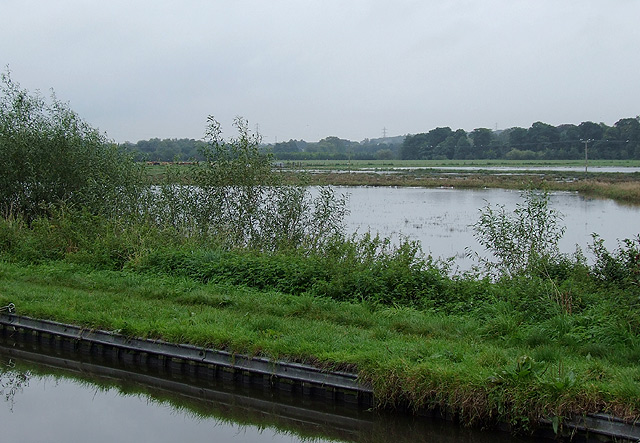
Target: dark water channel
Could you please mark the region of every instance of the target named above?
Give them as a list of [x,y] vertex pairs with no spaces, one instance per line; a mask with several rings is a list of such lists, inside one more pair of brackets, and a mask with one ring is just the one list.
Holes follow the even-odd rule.
[[[338,187],[338,192],[349,195],[348,206],[350,213],[346,220],[348,231],[363,233],[368,230],[398,239],[402,235],[420,241],[424,252],[440,258],[455,257],[455,264],[461,269],[469,269],[475,262],[465,254],[469,251],[487,256],[475,238],[472,225],[478,221],[481,209],[488,203],[495,207],[502,204],[507,211],[512,211],[518,203],[523,203],[521,192],[501,189],[468,190],[450,189],[375,187]],[[589,259],[588,245],[592,244],[592,233],[597,233],[605,242],[605,246],[610,250],[617,248],[617,239],[632,238],[640,233],[640,206],[622,205],[611,200],[587,198],[574,192],[552,192],[551,197],[551,207],[563,215],[562,224],[567,228],[559,246],[564,253],[575,253],[577,244]]]
[[219,441],[252,442],[344,441],[363,442],[484,442],[535,441],[527,438],[515,438],[500,432],[485,432],[462,428],[447,421],[424,417],[411,418],[405,415],[384,415],[351,407],[349,408],[271,392],[248,390],[240,386],[207,384],[174,374],[130,372],[104,362],[76,360],[70,356],[3,343],[0,347],[0,422],[2,426],[2,441],[21,442],[134,442]]

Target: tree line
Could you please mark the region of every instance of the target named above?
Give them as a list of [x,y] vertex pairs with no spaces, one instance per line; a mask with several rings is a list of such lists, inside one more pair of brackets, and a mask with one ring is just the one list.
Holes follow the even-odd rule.
[[[260,146],[263,151],[271,151],[275,160],[303,160],[322,159],[345,160],[349,159],[358,160],[381,160],[399,158],[400,148],[404,140],[405,136],[389,137],[374,139],[367,139],[357,142],[330,136],[316,142],[307,142],[303,140],[292,140],[270,144],[262,143]],[[126,142],[120,145],[126,150],[134,154],[136,161],[168,162],[174,161],[205,160],[202,151],[207,144],[200,140],[188,139],[165,139],[153,138],[148,140],[141,140],[136,143]]]
[[136,161],[169,162],[178,160],[183,161],[193,160],[202,161],[206,158],[202,155],[202,150],[206,147],[206,143],[202,140],[198,140],[185,138],[181,139],[165,139],[153,138],[148,140],[141,140],[136,143],[126,142],[120,145],[122,148],[133,154]]
[[541,122],[534,122],[530,128],[514,127],[504,130],[493,130],[485,128],[478,128],[468,133],[461,129],[455,131],[448,127],[438,127],[427,132],[406,136],[399,152],[399,159],[428,159],[433,160],[462,159],[562,160],[579,159],[584,158],[586,147],[590,158],[597,159],[640,159],[640,117],[619,119],[612,127],[603,123],[583,122],[578,125],[566,124],[555,126]]
[[[469,132],[462,129],[453,130],[449,127],[437,127],[427,132],[400,136],[352,141],[333,136],[324,138],[317,142],[292,139],[288,141],[261,145],[261,149],[272,152],[275,160],[367,160],[416,159],[439,160],[458,159],[463,160],[484,159],[535,160],[568,160],[584,158],[586,146],[590,159],[640,159],[640,117],[619,119],[613,126],[587,121],[578,125],[566,124],[555,126],[541,122],[535,122],[529,128],[515,127],[504,130],[493,130],[486,128],[477,128]],[[133,153],[137,161],[173,161],[204,160],[202,149],[206,144],[202,140],[186,139],[165,139],[154,138],[133,143],[127,142],[121,145],[126,150]]]

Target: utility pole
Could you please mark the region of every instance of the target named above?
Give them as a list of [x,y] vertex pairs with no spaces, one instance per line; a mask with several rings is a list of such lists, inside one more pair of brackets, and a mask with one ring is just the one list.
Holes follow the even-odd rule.
[[580,141],[584,143],[585,161],[585,174],[587,174],[588,170],[588,143],[594,140],[588,139],[586,140],[582,140]]
[[387,132],[387,128],[385,127],[383,127],[383,139],[387,138],[386,137]]

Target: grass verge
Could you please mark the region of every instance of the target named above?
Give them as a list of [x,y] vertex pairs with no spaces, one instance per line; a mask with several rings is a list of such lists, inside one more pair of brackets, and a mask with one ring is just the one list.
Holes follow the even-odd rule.
[[[637,341],[621,345],[612,335],[616,328],[625,328],[624,324],[607,325],[604,316],[585,305],[579,314],[558,313],[536,321],[528,320],[522,307],[498,296],[494,301],[467,313],[444,313],[437,310],[418,310],[407,307],[392,307],[364,302],[344,302],[303,294],[295,295],[221,283],[203,283],[186,277],[119,271],[96,270],[77,264],[54,262],[26,266],[0,261],[0,304],[15,303],[18,314],[114,331],[130,336],[154,338],[225,349],[234,352],[302,362],[328,368],[355,371],[372,384],[379,406],[390,408],[405,407],[413,409],[438,406],[456,414],[466,423],[490,425],[500,419],[525,429],[541,416],[604,412],[637,420],[640,409],[640,348]],[[602,337],[587,340],[599,331]]]

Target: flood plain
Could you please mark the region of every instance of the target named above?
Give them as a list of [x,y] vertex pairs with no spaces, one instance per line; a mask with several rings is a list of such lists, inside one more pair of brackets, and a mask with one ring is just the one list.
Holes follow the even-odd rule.
[[[436,258],[454,258],[455,266],[462,270],[467,270],[477,262],[472,257],[475,252],[485,258],[488,254],[475,238],[473,226],[479,219],[481,209],[489,203],[492,207],[503,206],[510,212],[523,202],[522,191],[497,189],[464,190],[444,188],[370,187],[336,187],[336,191],[347,196],[349,213],[345,220],[347,231],[362,234],[368,231],[373,234],[378,233],[382,236],[391,236],[394,241],[405,236],[410,239],[420,241],[424,252]],[[559,245],[562,252],[570,254],[575,253],[577,246],[589,258],[588,246],[593,243],[592,234],[596,234],[605,240],[605,246],[611,251],[618,246],[617,240],[636,237],[640,232],[640,206],[620,204],[612,200],[589,198],[574,192],[550,192],[551,207],[562,214],[562,224],[567,229]]]

